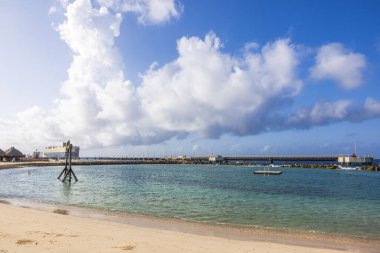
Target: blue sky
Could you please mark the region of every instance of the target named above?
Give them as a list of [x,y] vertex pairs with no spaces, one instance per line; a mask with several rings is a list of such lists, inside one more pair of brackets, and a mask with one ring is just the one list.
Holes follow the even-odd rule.
[[239,155],[258,154],[295,155],[351,153],[357,141],[360,154],[380,155],[380,85],[380,3],[376,1],[164,1],[127,0],[28,1],[0,1],[0,32],[0,70],[1,106],[6,109],[0,117],[0,149],[17,146],[25,153],[69,139],[82,147],[82,155],[184,155],[206,154]]

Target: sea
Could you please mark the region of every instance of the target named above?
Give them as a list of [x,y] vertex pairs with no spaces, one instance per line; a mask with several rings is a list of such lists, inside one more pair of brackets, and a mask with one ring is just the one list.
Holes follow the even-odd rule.
[[145,164],[143,165],[118,165],[74,166],[74,170],[79,182],[63,183],[57,179],[63,167],[28,168],[0,170],[0,199],[15,199],[57,205],[64,205],[109,210],[165,218],[170,218],[208,223],[222,224],[234,226],[267,228],[288,231],[309,232],[380,240],[380,172],[292,168],[274,168],[282,170],[283,174],[278,176],[258,175],[252,173],[263,168],[259,166],[207,165],[167,165]]

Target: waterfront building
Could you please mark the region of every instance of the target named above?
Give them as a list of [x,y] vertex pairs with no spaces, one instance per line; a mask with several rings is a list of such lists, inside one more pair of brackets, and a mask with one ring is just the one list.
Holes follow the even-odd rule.
[[[67,143],[64,142],[62,146],[50,146],[45,148],[44,151],[44,156],[45,156],[52,159],[64,159],[65,157],[66,151],[66,147]],[[79,157],[79,153],[80,147],[78,146],[73,146],[72,149],[72,158],[74,159],[78,159]]]
[[218,155],[219,156],[191,156],[190,160],[194,162],[211,163],[219,163],[224,161],[224,158],[222,156]]
[[222,156],[218,155],[219,156],[209,156],[208,161],[214,163],[219,163],[224,161],[224,158]]
[[356,157],[358,156],[354,153],[350,156],[338,156],[338,163],[342,165],[343,166],[359,166],[372,165],[373,163],[373,157],[369,156],[365,157]]

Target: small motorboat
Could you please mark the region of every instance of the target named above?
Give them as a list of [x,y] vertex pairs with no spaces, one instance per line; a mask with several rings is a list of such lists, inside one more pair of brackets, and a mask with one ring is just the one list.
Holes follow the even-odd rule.
[[268,175],[280,175],[284,172],[280,171],[276,171],[264,170],[258,170],[253,172],[255,173],[253,174]]
[[272,163],[267,166],[266,165],[264,170],[260,170],[254,171],[254,174],[269,175],[280,175],[284,172],[280,171],[270,170],[270,168],[282,167],[279,165],[275,165]]

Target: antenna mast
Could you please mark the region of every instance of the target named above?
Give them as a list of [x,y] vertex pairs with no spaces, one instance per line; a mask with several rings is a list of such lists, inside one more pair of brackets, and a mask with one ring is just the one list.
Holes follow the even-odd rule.
[[355,142],[355,153],[357,156],[357,142]]

